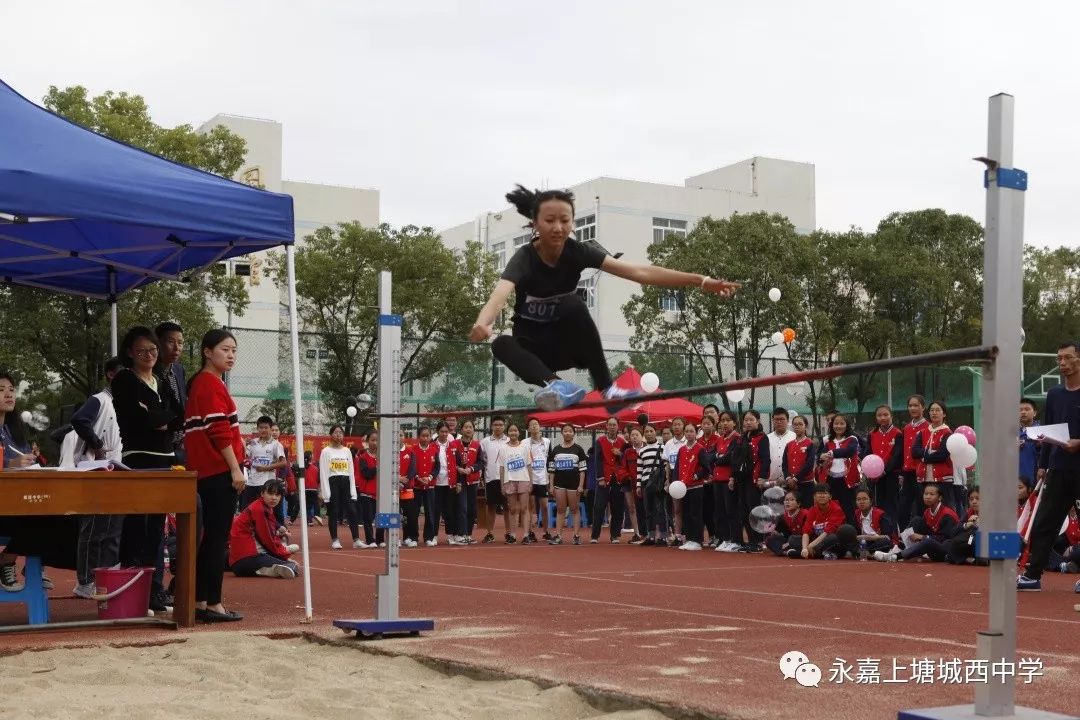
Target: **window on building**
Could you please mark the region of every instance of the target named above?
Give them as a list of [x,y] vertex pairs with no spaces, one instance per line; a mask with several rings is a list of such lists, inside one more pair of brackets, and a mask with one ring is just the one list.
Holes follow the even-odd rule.
[[317,358],[317,349],[307,349],[305,354],[307,359],[313,360]]
[[505,240],[491,245],[491,251],[494,256],[495,269],[501,270],[505,267],[507,259],[506,256],[506,245]]
[[516,237],[513,241],[513,246],[515,250],[520,247],[532,240],[532,234],[531,233],[523,235]]
[[660,300],[660,307],[662,311],[669,312],[678,312],[684,309],[684,295],[681,291],[668,289],[662,292]]
[[432,378],[423,378],[420,383],[420,393],[423,395],[427,395],[431,394],[432,390]]
[[234,265],[234,276],[249,277],[251,276],[251,265],[247,262],[236,262]]
[[580,280],[576,290],[578,294],[590,310],[595,309],[597,300],[597,277],[598,273],[594,273],[588,278],[584,278]]
[[496,385],[503,385],[506,381],[506,376],[505,378],[506,368],[501,364],[497,364],[495,367],[494,376],[494,380]]
[[681,237],[685,237],[687,233],[687,221],[655,217],[653,219],[653,243],[657,243],[661,242],[670,235],[677,235]]
[[596,239],[596,216],[593,214],[575,220],[575,229],[574,233],[577,240],[583,242]]

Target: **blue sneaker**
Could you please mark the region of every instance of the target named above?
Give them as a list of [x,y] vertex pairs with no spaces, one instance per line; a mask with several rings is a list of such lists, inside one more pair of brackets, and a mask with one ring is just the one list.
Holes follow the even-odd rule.
[[1077,581],[1077,582],[1074,587],[1074,592],[1080,594],[1080,581]]
[[[613,384],[606,389],[603,393],[604,399],[609,399],[624,398],[628,400],[641,395],[641,391],[623,388]],[[632,404],[630,401],[625,403],[620,403],[607,406],[607,409],[610,415],[614,415]]]
[[1041,579],[1032,579],[1023,574],[1022,574],[1017,577],[1017,591],[1041,591]]
[[537,407],[543,411],[553,411],[571,406],[581,401],[586,395],[585,389],[567,380],[557,379],[548,382],[546,386],[535,393],[534,400]]

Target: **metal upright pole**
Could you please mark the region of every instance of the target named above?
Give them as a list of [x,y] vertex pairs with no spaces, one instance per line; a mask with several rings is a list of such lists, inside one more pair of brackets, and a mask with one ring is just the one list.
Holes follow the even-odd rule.
[[110,340],[111,356],[115,357],[118,353],[118,313],[117,300],[114,298],[110,300]]
[[[302,486],[304,480],[304,441],[298,324],[298,315],[296,297],[295,266],[295,244],[288,244],[286,248],[286,256],[292,366],[294,421],[295,453],[300,476],[297,480]],[[313,615],[311,583],[309,536],[306,519],[307,515],[306,493],[302,490],[298,495],[300,507],[301,552],[305,610],[305,620],[311,622]]]
[[[385,530],[386,547],[384,572],[378,575],[376,581],[376,618],[381,621],[397,620],[399,612],[399,543],[401,536],[399,497],[397,493],[399,418],[385,418],[380,426],[378,466],[377,510],[380,520],[397,517],[398,522],[380,522],[380,525],[390,525]],[[399,413],[400,405],[401,318],[392,314],[392,277],[389,271],[381,271],[378,284],[379,304],[378,349],[379,377],[378,409],[380,414]]]
[[[1022,307],[1023,215],[1026,174],[1013,168],[1013,132],[1014,98],[1004,93],[990,97],[986,182],[983,342],[1000,348],[995,362],[984,369],[983,380],[981,466],[989,473],[982,485],[979,556],[989,558],[989,627],[978,634],[978,657],[991,662],[1015,663],[1016,637],[1016,558],[1020,555],[1015,513],[1015,485],[1018,451],[1014,438],[1021,379],[1020,335]],[[975,686],[976,714],[991,717],[1010,716],[1014,714],[1015,684],[1012,675]]]

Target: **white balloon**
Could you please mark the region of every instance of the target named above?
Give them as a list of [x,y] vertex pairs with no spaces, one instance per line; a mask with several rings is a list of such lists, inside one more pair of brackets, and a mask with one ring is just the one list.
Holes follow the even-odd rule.
[[978,457],[978,453],[977,449],[969,444],[965,444],[964,448],[960,451],[956,453],[951,453],[954,468],[958,467],[967,468],[975,465]]
[[745,396],[745,391],[741,389],[737,389],[735,390],[731,390],[726,392],[727,399],[732,403],[737,403],[743,400]]
[[768,291],[768,295],[769,299],[773,302],[778,302],[781,298],[781,292],[778,288],[774,287]]
[[32,421],[33,417],[32,413],[28,410],[23,410],[20,416],[23,423],[29,423]]
[[946,441],[946,447],[951,455],[956,455],[962,452],[965,447],[970,447],[970,444],[965,436],[958,433],[953,433]]
[[783,344],[784,340],[784,336],[782,332],[778,331],[773,333],[771,337],[772,343],[778,345]]
[[669,493],[672,498],[677,500],[682,498],[686,495],[687,489],[685,483],[677,480],[669,484]]
[[647,393],[655,392],[659,387],[659,378],[654,372],[648,372],[641,376],[640,386],[642,390]]
[[346,415],[351,418],[357,416],[357,408],[354,406],[350,406],[346,408]]

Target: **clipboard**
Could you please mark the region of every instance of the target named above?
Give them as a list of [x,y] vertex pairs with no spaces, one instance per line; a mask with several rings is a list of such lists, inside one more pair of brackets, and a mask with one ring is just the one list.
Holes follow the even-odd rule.
[[1038,440],[1056,446],[1063,447],[1071,440],[1069,427],[1067,423],[1060,423],[1058,424],[1045,425],[1034,428],[1028,430],[1028,436]]

